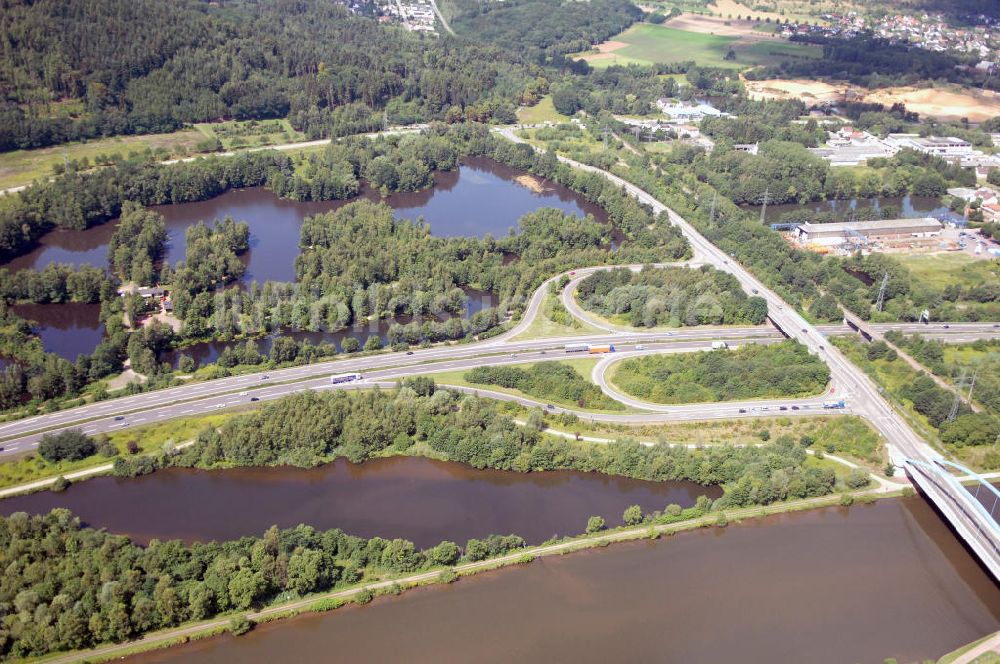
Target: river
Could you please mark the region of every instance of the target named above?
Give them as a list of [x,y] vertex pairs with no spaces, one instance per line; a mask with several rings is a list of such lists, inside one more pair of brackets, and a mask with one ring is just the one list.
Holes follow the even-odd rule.
[[430,547],[446,539],[463,544],[470,538],[496,534],[519,534],[531,543],[539,543],[552,536],[581,534],[590,515],[602,515],[609,524],[620,525],[624,508],[637,503],[646,511],[663,510],[670,502],[691,507],[699,495],[719,498],[722,489],[685,482],[651,482],[601,474],[564,471],[530,473],[478,470],[464,464],[404,456],[353,463],[342,459],[317,468],[245,468],[210,471],[174,468],[131,479],[104,477],[88,480],[59,493],[45,491],[0,501],[0,513],[7,515],[17,511],[43,514],[58,506],[70,509],[86,524],[126,535],[143,544],[154,538],[193,541],[225,540],[263,533],[271,524],[285,528],[304,523],[319,529],[339,528],[355,536],[409,539],[420,547]]
[[[506,235],[521,216],[543,207],[554,207],[579,216],[590,214],[602,221],[608,221],[606,212],[572,190],[553,182],[532,177],[537,186],[534,190],[519,181],[525,173],[485,158],[469,157],[454,171],[435,173],[435,186],[421,192],[392,194],[382,199],[376,191],[363,187],[361,196],[371,200],[383,200],[396,210],[396,216],[416,220],[419,216],[429,223],[432,234],[444,237]],[[263,187],[229,191],[207,201],[150,207],[164,216],[168,238],[165,258],[172,266],[185,257],[185,230],[200,220],[208,222],[228,216],[249,223],[250,249],[244,257],[247,268],[241,282],[294,281],[294,261],[299,252],[300,230],[305,217],[337,209],[351,201],[298,202],[279,198]],[[40,269],[51,263],[88,264],[103,267],[107,265],[107,248],[116,220],[83,231],[57,230],[42,236],[36,249],[5,264],[12,271],[29,268]]]
[[134,662],[156,662],[268,664],[277,661],[316,662],[504,662],[517,661],[743,663],[807,662],[814,664],[881,662],[888,656],[905,663],[934,658],[1000,628],[1000,591],[921,497],[913,497],[845,508],[828,508],[678,534],[661,540],[625,544],[583,553],[541,559],[529,565],[486,573],[451,585],[425,588],[320,615],[307,615],[259,626],[247,635],[218,637],[132,658]]

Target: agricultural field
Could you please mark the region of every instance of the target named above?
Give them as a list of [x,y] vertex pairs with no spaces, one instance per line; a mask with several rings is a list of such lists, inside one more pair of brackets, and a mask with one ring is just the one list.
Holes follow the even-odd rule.
[[127,156],[131,153],[141,153],[147,150],[158,152],[166,158],[190,154],[196,150],[199,143],[207,137],[197,129],[186,129],[170,133],[133,136],[124,136],[80,142],[68,143],[57,146],[35,149],[6,152],[0,162],[0,190],[28,184],[37,179],[46,178],[54,174],[54,168],[70,162],[93,164],[100,157]]
[[[638,24],[598,47],[598,52],[581,56],[593,67],[605,67],[614,65],[668,63],[693,60],[700,65],[738,69],[750,66],[775,64],[790,57],[813,58],[821,54],[815,47],[771,39],[761,33],[751,36],[728,36],[697,32],[650,24]],[[731,50],[735,58],[726,59]]]

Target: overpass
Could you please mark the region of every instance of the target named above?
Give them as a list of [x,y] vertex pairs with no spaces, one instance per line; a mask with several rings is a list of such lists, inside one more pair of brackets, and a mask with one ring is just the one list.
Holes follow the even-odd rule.
[[[1000,492],[984,478],[960,465],[938,457],[928,461],[907,459],[905,463],[906,472],[912,482],[950,524],[954,530],[996,579],[1000,579],[1000,527],[994,515],[1000,514]],[[977,481],[972,492],[950,473],[948,469],[954,469]]]

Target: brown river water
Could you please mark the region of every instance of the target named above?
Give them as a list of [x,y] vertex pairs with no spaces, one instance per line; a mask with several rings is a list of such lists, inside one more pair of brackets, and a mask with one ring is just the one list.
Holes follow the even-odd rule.
[[685,482],[652,482],[592,473],[565,471],[530,473],[478,470],[463,464],[413,457],[395,457],[354,464],[342,459],[317,468],[247,468],[213,471],[173,468],[135,479],[101,477],[82,482],[61,493],[45,491],[0,501],[0,513],[7,515],[17,511],[45,513],[56,507],[67,507],[87,525],[126,535],[143,544],[154,538],[193,541],[226,540],[261,534],[273,524],[286,529],[304,523],[319,529],[338,528],[357,536],[409,539],[422,549],[449,539],[463,545],[469,538],[512,533],[523,536],[530,543],[539,543],[553,536],[583,533],[589,515],[602,515],[612,525],[620,525],[624,508],[638,503],[647,513],[673,503],[691,507],[699,495],[719,497],[722,489]]
[[448,586],[427,587],[355,607],[261,625],[243,637],[222,636],[132,658],[136,662],[272,664],[276,662],[532,662],[809,663],[814,664],[877,663],[894,656],[902,663],[934,658],[1000,628],[1000,591],[921,497],[912,497],[847,508],[829,508],[678,534],[667,538],[542,559],[525,566],[486,573]]

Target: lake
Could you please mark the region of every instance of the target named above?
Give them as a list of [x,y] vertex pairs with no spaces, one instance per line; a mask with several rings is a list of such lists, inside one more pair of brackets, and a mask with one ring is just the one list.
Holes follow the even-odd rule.
[[[363,187],[361,196],[371,200],[383,200],[396,210],[396,216],[416,220],[419,216],[428,222],[432,233],[441,237],[506,235],[521,216],[543,207],[554,207],[579,216],[590,214],[601,221],[608,221],[606,212],[575,192],[559,184],[539,178],[532,178],[538,186],[533,189],[523,184],[524,173],[485,158],[469,157],[454,171],[435,173],[435,186],[421,192],[392,194],[384,198],[367,186]],[[165,259],[173,265],[184,258],[186,249],[184,237],[186,229],[201,220],[208,222],[228,216],[249,223],[251,249],[243,256],[247,269],[242,283],[295,280],[294,261],[299,252],[300,229],[305,217],[337,209],[351,201],[298,202],[279,198],[263,187],[229,191],[207,201],[150,207],[164,216],[168,237]],[[33,251],[3,265],[13,271],[30,268],[39,269],[51,263],[88,264],[103,267],[107,266],[107,247],[117,222],[111,222],[82,231],[56,230],[43,236]]]

